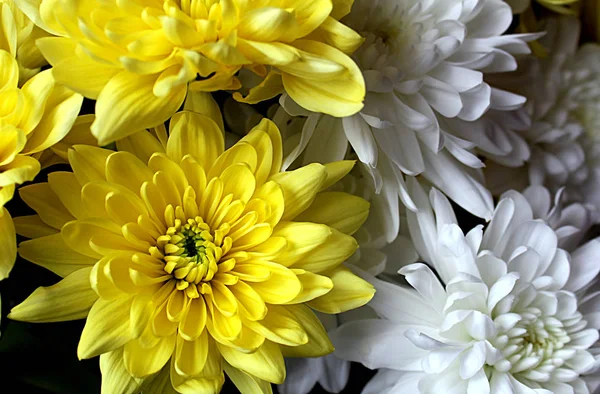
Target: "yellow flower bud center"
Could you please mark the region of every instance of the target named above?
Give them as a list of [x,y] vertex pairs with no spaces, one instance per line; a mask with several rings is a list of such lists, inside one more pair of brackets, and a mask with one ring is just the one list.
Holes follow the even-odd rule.
[[177,281],[176,288],[185,292],[191,298],[198,298],[203,292],[203,284],[210,282],[218,271],[218,264],[222,256],[231,246],[231,239],[225,236],[230,228],[219,228],[213,235],[208,224],[200,217],[196,217],[185,222],[175,218],[174,225],[168,228],[165,234],[157,238],[157,246],[152,248],[151,254],[161,258],[165,262],[164,271],[172,276]]

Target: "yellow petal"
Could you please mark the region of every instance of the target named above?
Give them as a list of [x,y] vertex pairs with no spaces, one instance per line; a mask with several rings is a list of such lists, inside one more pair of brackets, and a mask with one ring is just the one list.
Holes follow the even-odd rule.
[[312,223],[290,222],[280,222],[275,228],[272,237],[284,237],[287,242],[287,247],[285,251],[278,256],[274,258],[274,261],[288,267],[303,259],[310,252],[328,241],[332,234],[332,229],[325,225]]
[[311,205],[317,193],[322,186],[327,176],[326,170],[323,165],[317,163],[313,163],[293,171],[279,173],[274,175],[269,179],[278,183],[283,188],[285,203],[285,211],[282,220],[291,220]]
[[2,3],[0,9],[0,20],[2,20],[2,27],[0,30],[0,49],[6,51],[10,53],[14,56],[16,56],[17,40],[17,28],[12,11],[11,10],[9,4],[5,3]]
[[266,315],[267,309],[263,300],[257,292],[253,290],[251,286],[242,281],[238,281],[235,285],[229,287],[230,290],[236,298],[239,304],[240,311],[245,318],[252,320],[260,320]]
[[16,88],[18,84],[19,70],[18,63],[10,53],[4,50],[0,50],[0,91],[7,89]]
[[23,152],[29,154],[40,152],[50,147],[64,138],[72,127],[79,113],[83,100],[82,96],[75,93],[63,86],[56,85],[49,96],[46,102],[46,110],[40,121],[31,133]]
[[222,114],[218,105],[212,96],[212,94],[208,92],[194,91],[188,91],[188,93],[185,100],[183,109],[186,111],[194,112],[208,117],[214,121],[223,132],[225,131]]
[[177,339],[175,358],[175,368],[180,375],[187,376],[193,376],[199,374],[205,366],[208,354],[208,334],[205,330],[198,338],[193,341],[187,341],[179,336]]
[[328,17],[311,35],[305,38],[311,40],[325,43],[349,55],[356,51],[362,44],[365,40],[358,33],[342,23],[331,17]]
[[78,116],[67,136],[50,148],[54,153],[64,160],[68,162],[68,151],[72,146],[80,144],[87,145],[91,145],[95,146],[97,142],[96,138],[91,133],[90,128],[92,123],[95,118],[94,114],[87,114]]
[[55,228],[60,229],[66,223],[75,219],[64,206],[56,194],[51,189],[48,183],[40,183],[27,186],[20,189],[19,193],[21,197],[30,207],[34,209],[45,223]]
[[[179,394],[173,387],[171,380],[171,365],[166,365],[159,373],[152,377],[144,379],[144,383],[142,384],[141,391],[145,394]],[[112,394],[115,392],[105,393],[108,394]],[[172,360],[170,364],[172,365],[173,359]],[[136,391],[137,394],[140,391]]]
[[50,70],[47,70],[36,75],[24,84],[21,90],[26,101],[26,106],[28,110],[27,116],[23,116],[18,126],[28,134],[37,126],[44,115],[47,102],[49,97],[52,93],[56,85]]
[[307,343],[303,345],[291,347],[285,346],[280,347],[285,357],[320,357],[332,353],[334,349],[322,324],[313,311],[305,305],[290,305],[287,309],[295,316],[297,321],[301,324],[309,339]]
[[[22,155],[17,155],[13,160],[13,161],[4,166],[0,174],[0,187],[4,188],[10,186],[17,184],[21,184],[27,181],[32,181],[39,172],[41,167],[39,161],[33,157]],[[12,197],[12,191],[9,196]]]
[[50,270],[60,276],[64,277],[80,269],[93,266],[98,259],[86,256],[76,252],[68,246],[63,239],[62,234],[57,233],[52,235],[42,237],[20,243],[18,251],[20,256],[25,259]]
[[87,359],[105,353],[112,351],[124,345],[132,339],[130,327],[130,309],[133,297],[123,297],[108,301],[100,299],[95,302],[89,312],[85,326],[82,332],[77,351],[79,359]]
[[115,235],[122,237],[120,231],[120,227],[109,221],[97,218],[91,218],[82,220],[72,221],[64,225],[61,230],[64,242],[73,250],[86,256],[94,258],[99,258],[103,256],[91,247],[92,238],[96,237],[100,238],[113,239]]
[[106,162],[109,156],[115,152],[113,151],[92,146],[81,145],[77,145],[68,151],[69,164],[71,165],[72,169],[80,184],[84,185],[89,182],[96,181],[106,181],[105,170]]
[[338,20],[350,13],[354,0],[332,0],[333,8],[330,15],[334,18]]
[[195,341],[202,333],[205,327],[207,315],[206,305],[204,299],[201,297],[191,301],[190,306],[186,314],[181,321],[179,325],[179,335],[187,341]]
[[100,355],[100,368],[102,376],[101,394],[112,394],[116,393],[127,394],[134,394],[138,392],[143,380],[132,377],[126,369],[123,360],[123,349],[121,348],[111,352]]
[[345,161],[340,161],[329,163],[324,164],[327,173],[327,177],[320,190],[324,190],[335,184],[351,171],[355,164],[355,160],[343,160]]
[[152,181],[153,176],[153,172],[148,168],[146,164],[136,157],[128,152],[115,152],[110,155],[106,162],[106,177],[108,181],[126,187],[134,193],[139,194],[142,184],[147,181]]
[[270,271],[270,276],[267,280],[251,284],[253,290],[257,292],[266,303],[275,304],[282,304],[290,301],[296,297],[301,291],[301,283],[293,272],[280,264],[263,261],[261,262],[256,262],[256,264],[266,268]]
[[362,198],[343,192],[322,192],[317,195],[312,205],[296,217],[294,220],[325,224],[345,234],[353,235],[359,229],[368,217],[370,204]]
[[3,166],[13,161],[17,154],[21,152],[26,142],[26,136],[23,131],[9,124],[4,124],[0,130],[0,166]]
[[172,385],[179,393],[186,394],[209,393],[218,393],[224,382],[224,378],[222,370],[222,358],[213,339],[209,337],[208,344],[208,354],[206,359],[206,363],[201,373],[191,377],[182,376],[177,371],[175,367],[175,359],[171,358],[170,376]]
[[289,304],[296,304],[303,303],[324,295],[332,289],[334,285],[331,279],[325,276],[314,274],[314,273],[302,270],[293,269],[302,285],[302,290],[297,297],[289,302]]
[[344,267],[338,267],[332,272],[328,274],[334,283],[334,288],[326,294],[314,300],[307,302],[309,306],[321,312],[335,314],[343,312],[360,307],[369,302],[374,295],[375,291],[374,287],[369,283],[360,278]]
[[120,72],[119,68],[107,66],[101,63],[92,60],[86,55],[80,56],[75,55],[64,57],[52,67],[52,74],[57,82],[66,86],[72,90],[90,99],[96,100],[100,94],[102,90],[115,75]]
[[247,164],[251,171],[254,172],[258,163],[257,153],[253,146],[246,142],[240,141],[232,147],[221,154],[214,163],[208,172],[207,178],[210,179],[219,175],[228,167],[234,164],[240,163]]
[[294,13],[290,10],[274,7],[262,7],[245,12],[237,28],[239,36],[244,38],[262,42],[277,41],[286,37],[287,34],[294,34],[297,27],[297,22],[295,18]]
[[[358,247],[357,241],[352,237],[330,228],[331,232],[331,236],[323,244],[306,254],[291,266],[295,269],[301,269],[315,273],[321,273],[336,267],[340,264],[345,261],[355,252]],[[279,257],[275,259],[279,262]]]
[[90,288],[89,278],[92,267],[87,267],[76,271],[72,273],[53,286],[37,288],[26,300],[12,309],[8,317],[15,320],[34,322],[54,322],[75,320],[85,318],[98,297],[94,291]]
[[123,352],[125,366],[127,370],[133,377],[142,378],[160,371],[167,363],[174,351],[175,347],[176,335],[170,335],[172,336],[160,338],[156,345],[150,348],[146,348],[142,347],[138,340],[132,340],[125,344]]
[[303,7],[296,7],[295,11],[297,12],[297,18],[300,23],[297,34],[299,38],[308,35],[315,29],[322,24],[332,11],[333,9],[333,5],[331,0],[306,0],[301,3]]
[[54,66],[64,59],[75,55],[77,45],[76,41],[65,37],[44,37],[37,40],[36,45],[42,53],[44,57],[50,64]]
[[365,95],[365,84],[361,71],[351,59],[341,51],[322,43],[308,40],[297,40],[293,45],[302,51],[304,64],[293,63],[289,66],[278,66],[282,73],[284,87],[291,98],[304,108],[310,111],[324,113],[336,117],[352,116],[362,109]]
[[281,344],[292,346],[296,346],[307,343],[308,337],[302,328],[301,324],[297,320],[289,311],[286,306],[270,305],[267,314],[263,320],[255,322],[251,321],[246,322],[247,326],[254,331],[263,336],[268,340]]
[[248,394],[272,394],[272,387],[270,383],[266,381],[244,372],[224,362],[224,369],[227,375],[241,393]]
[[13,221],[17,234],[29,238],[38,238],[50,235],[55,234],[59,231],[43,222],[38,215],[32,215],[28,216],[21,216],[13,219]]
[[140,131],[116,142],[117,150],[120,151],[125,151],[131,153],[138,158],[144,163],[148,162],[151,156],[155,153],[165,153],[165,149],[157,138],[145,129],[144,131]]
[[48,184],[51,190],[56,194],[63,205],[71,214],[74,218],[83,219],[88,215],[86,209],[81,200],[81,186],[72,172],[53,172],[48,175]]
[[217,124],[209,117],[193,112],[183,111],[175,114],[170,121],[170,134],[167,146],[167,154],[178,163],[185,156],[189,154],[206,170],[210,169],[217,158],[223,153],[224,147],[224,142],[223,133]]
[[100,145],[104,145],[132,134],[143,128],[153,127],[167,120],[183,103],[187,89],[185,85],[180,86],[164,97],[158,97],[153,94],[153,86],[157,78],[153,75],[137,75],[126,71],[122,71],[110,80],[99,95],[96,104],[96,119],[91,129],[92,133],[98,140]]
[[285,376],[285,366],[279,345],[269,341],[265,341],[263,345],[253,353],[249,354],[243,353],[232,348],[219,344],[218,347],[225,360],[232,366],[261,379],[274,383],[279,384],[283,383]]
[[0,210],[0,280],[7,278],[16,260],[17,251],[15,230],[11,216],[6,208],[2,207]]

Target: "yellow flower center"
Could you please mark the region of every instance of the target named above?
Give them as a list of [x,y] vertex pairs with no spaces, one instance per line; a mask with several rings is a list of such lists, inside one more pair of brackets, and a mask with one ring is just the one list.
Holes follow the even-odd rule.
[[206,284],[211,281],[219,269],[218,265],[222,256],[230,250],[232,245],[232,239],[226,235],[231,227],[227,224],[223,224],[211,235],[210,227],[201,217],[197,216],[184,222],[179,219],[174,219],[174,225],[168,228],[165,234],[157,238],[157,245],[149,249],[150,254],[164,261],[164,271],[177,281],[176,288],[182,291],[191,299],[198,298],[207,291]]

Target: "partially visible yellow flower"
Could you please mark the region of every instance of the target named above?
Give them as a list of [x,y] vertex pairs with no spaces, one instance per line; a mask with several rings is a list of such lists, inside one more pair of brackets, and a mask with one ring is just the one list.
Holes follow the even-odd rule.
[[195,91],[236,90],[242,86],[235,74],[242,69],[250,70],[261,77],[262,82],[251,88],[246,97],[236,94],[237,100],[254,103],[274,97],[285,90],[299,104],[310,110],[338,116],[352,115],[360,110],[365,93],[364,81],[361,72],[347,54],[353,52],[362,42],[361,36],[337,20],[350,10],[351,1],[313,0],[144,0],[132,1],[102,0],[16,0],[22,10],[44,29],[58,36],[38,40],[38,46],[52,65],[55,79],[89,98],[96,99],[96,120],[91,129],[102,145],[164,122],[180,107],[188,90]]
[[280,172],[282,157],[281,135],[272,121],[264,120],[230,149],[224,151],[223,131],[207,116],[183,110],[172,117],[168,132],[161,126],[152,132],[139,132],[117,143],[118,152],[82,145],[69,149],[68,156],[73,172],[51,172],[47,182],[21,188],[21,198],[39,214],[18,220],[17,232],[34,239],[21,243],[19,255],[64,277],[54,286],[37,289],[30,297],[11,311],[10,318],[35,322],[59,321],[88,318],[77,349],[80,359],[100,355],[104,393],[168,392],[171,386],[180,393],[216,393],[221,389],[225,372],[243,393],[271,392],[270,383],[281,383],[285,377],[284,357],[315,357],[334,350],[313,309],[326,313],[338,313],[364,305],[373,297],[374,288],[341,265],[358,247],[352,235],[368,217],[369,204],[361,198],[340,192],[323,192],[350,171],[354,162],[343,161],[325,165],[311,164],[290,172]]
[[[15,58],[18,54],[19,42],[25,42],[27,37],[18,38],[19,34],[25,34],[28,29],[20,30],[19,25],[24,17],[21,13],[15,17],[7,3],[0,3],[1,16],[0,53],[0,280],[8,276],[16,257],[16,238],[9,213],[4,206],[13,196],[16,185],[32,180],[40,170],[40,164],[35,156],[59,141],[67,134],[79,111],[83,98],[79,95],[62,86],[56,84],[49,70],[34,75],[19,89],[20,66]],[[29,32],[34,27],[30,23]]]
[[41,67],[48,64],[35,44],[36,39],[50,35],[36,25],[22,12],[17,7],[14,0],[0,0],[0,17],[2,21],[2,29],[0,29],[0,46],[12,54],[17,60],[19,67],[19,86],[22,86],[27,80],[40,71]]
[[[517,30],[521,33],[530,33],[540,31],[538,20],[540,12],[534,12],[534,8],[533,0],[506,0],[513,9],[513,12],[520,15],[519,25]],[[535,0],[535,2],[543,7],[542,13],[557,13],[563,15],[579,15],[581,5],[580,0]],[[547,50],[537,41],[533,41],[529,43],[534,55],[539,57],[543,57],[547,56]]]

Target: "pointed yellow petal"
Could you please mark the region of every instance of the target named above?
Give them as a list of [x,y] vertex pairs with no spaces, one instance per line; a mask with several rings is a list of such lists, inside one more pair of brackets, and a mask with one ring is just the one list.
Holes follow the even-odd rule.
[[110,150],[91,146],[81,145],[77,145],[68,151],[68,156],[69,162],[79,182],[83,185],[89,182],[96,181],[106,181],[105,169],[107,158],[115,152]]
[[170,375],[172,385],[179,393],[186,394],[209,393],[218,393],[224,382],[224,377],[222,369],[222,358],[213,339],[209,337],[208,346],[208,354],[206,359],[206,363],[201,373],[191,377],[183,376],[176,371],[175,364],[175,359],[171,358]]
[[132,377],[126,369],[123,360],[123,349],[121,348],[111,352],[100,355],[100,368],[102,376],[101,394],[112,394],[116,393],[127,394],[133,394],[138,393],[143,380]]
[[352,237],[342,233],[334,229],[330,228],[331,232],[331,236],[321,245],[295,262],[292,267],[296,269],[301,269],[315,273],[321,273],[336,267],[346,260],[355,252],[358,247],[357,241]]
[[210,169],[217,158],[223,153],[224,147],[224,140],[222,131],[219,127],[213,120],[206,116],[192,112],[185,111],[175,114],[171,120],[170,125],[171,134],[167,144],[167,153],[174,161],[178,162],[187,154],[191,155],[205,170]]
[[144,131],[140,131],[116,142],[117,150],[120,151],[125,151],[131,153],[141,160],[143,163],[147,163],[152,155],[155,153],[165,153],[165,149],[157,138],[145,129]]
[[324,164],[327,173],[327,177],[320,190],[324,190],[335,184],[351,171],[355,164],[355,160],[345,160],[329,163]]
[[2,207],[0,210],[0,280],[7,278],[15,262],[17,251],[15,230],[11,216],[6,208]]
[[77,351],[79,359],[87,359],[105,353],[112,351],[124,345],[132,339],[130,327],[130,310],[133,297],[121,297],[114,300],[107,301],[100,299],[95,302],[89,312],[85,326],[82,332]]
[[194,112],[208,117],[214,121],[218,126],[220,130],[224,132],[225,128],[224,127],[223,118],[220,109],[218,105],[212,96],[212,94],[208,92],[196,91],[188,91],[184,104],[184,110]]
[[279,264],[263,261],[255,263],[270,270],[270,277],[264,281],[251,284],[253,290],[257,292],[266,303],[275,304],[282,304],[290,301],[296,297],[301,291],[301,284],[296,275],[289,269]]
[[288,308],[302,326],[303,330],[307,333],[309,339],[307,343],[303,345],[291,347],[285,346],[280,347],[285,357],[320,357],[332,353],[334,349],[322,324],[313,311],[305,305],[290,305]]
[[359,229],[368,217],[370,204],[362,198],[343,192],[323,192],[316,195],[314,203],[294,219],[298,221],[302,221],[325,224],[345,234],[353,235]]
[[[40,152],[50,147],[64,138],[72,127],[79,113],[83,100],[82,96],[60,85],[55,85],[46,102],[46,107],[40,121],[32,131],[23,152],[29,154]],[[31,79],[40,77],[44,73],[40,73]]]
[[268,340],[281,344],[292,346],[296,346],[307,343],[308,337],[295,317],[286,306],[269,305],[267,314],[263,320],[255,322],[249,321],[245,323],[252,330],[263,336]]
[[285,203],[285,211],[282,220],[291,220],[311,205],[317,193],[320,189],[327,176],[325,168],[322,164],[313,163],[293,171],[278,173],[269,179],[276,182],[283,188]]
[[303,303],[324,295],[332,289],[334,285],[330,278],[307,271],[293,269],[302,285],[302,290],[297,297],[289,302],[289,304],[296,304]]
[[303,259],[310,252],[328,241],[332,234],[332,229],[325,225],[312,223],[294,222],[281,222],[275,227],[272,237],[282,237],[286,239],[287,243],[287,247],[285,251],[274,258],[274,261],[288,267]]
[[76,271],[72,273],[53,286],[37,288],[26,300],[12,309],[9,318],[16,320],[34,322],[55,322],[82,319],[86,317],[91,307],[98,298],[97,294],[90,288],[89,278],[92,267],[87,267]]
[[43,237],[49,235],[56,234],[58,230],[45,224],[38,215],[32,215],[28,216],[21,216],[13,219],[13,221],[16,231],[18,234],[28,238],[38,238]]
[[321,312],[326,313],[335,314],[343,312],[363,306],[371,300],[375,292],[374,286],[360,278],[344,267],[338,267],[332,272],[328,274],[334,283],[334,288],[326,294],[314,300],[307,302],[309,306]]
[[286,91],[294,101],[307,110],[315,112],[321,112],[336,117],[352,116],[362,109],[365,95],[365,85],[362,73],[356,64],[344,53],[326,44],[309,40],[297,40],[293,44],[301,53],[302,62],[294,62],[289,65],[277,67],[282,71],[283,83]]
[[311,35],[305,38],[315,41],[323,42],[349,55],[356,51],[362,44],[365,40],[358,33],[342,23],[331,17],[328,17]]
[[139,195],[140,189],[142,184],[147,181],[152,181],[153,173],[141,160],[128,152],[115,152],[110,155],[106,162],[106,176],[108,181],[118,184],[127,188]]
[[42,237],[20,243],[18,251],[21,257],[45,268],[53,272],[62,277],[64,277],[80,269],[93,266],[98,260],[78,253],[69,247],[63,240],[62,234],[57,233],[52,235]]
[[285,366],[279,345],[269,341],[265,341],[263,345],[253,353],[249,354],[244,353],[224,345],[218,344],[219,350],[225,359],[230,365],[256,377],[274,383],[279,384],[283,383],[285,376]]
[[272,394],[272,387],[270,383],[266,381],[244,372],[224,362],[224,369],[227,375],[242,394]]
[[40,183],[23,187],[18,191],[21,197],[30,207],[34,209],[45,223],[55,228],[60,229],[66,223],[75,219],[64,206],[56,194],[51,189],[48,183]]
[[70,172],[53,172],[48,175],[48,184],[50,188],[58,197],[66,209],[70,212],[72,216],[78,219],[82,219],[88,216],[87,211],[81,200],[81,186],[74,174]]
[[52,69],[52,73],[56,81],[61,84],[67,86],[74,91],[86,97],[94,100],[98,98],[102,90],[115,75],[120,72],[119,68],[107,66],[92,60],[86,55],[79,56],[73,55],[74,56],[63,57]]
[[185,85],[180,86],[164,97],[158,97],[153,94],[153,87],[156,80],[156,75],[138,75],[126,71],[122,71],[111,79],[102,90],[98,97],[96,104],[96,119],[91,129],[92,133],[98,140],[100,145],[104,145],[132,134],[142,129],[152,127],[164,122],[180,107],[184,100],[187,89]]

